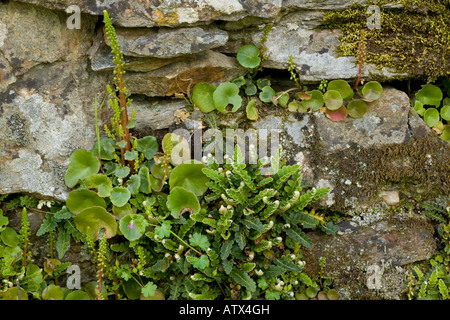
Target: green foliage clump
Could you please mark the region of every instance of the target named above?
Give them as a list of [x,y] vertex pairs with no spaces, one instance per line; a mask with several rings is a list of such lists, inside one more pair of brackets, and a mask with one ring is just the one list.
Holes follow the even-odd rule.
[[424,203],[421,204],[422,210],[422,214],[439,223],[438,228],[438,232],[441,244],[440,250],[434,258],[429,260],[427,265],[424,268],[414,267],[408,276],[409,280],[407,287],[407,294],[409,299],[428,300],[450,300],[450,236],[450,207],[444,208],[437,206]]
[[373,4],[379,6],[381,16],[380,29],[368,29],[367,21],[372,14],[365,6],[356,4],[343,10],[333,10],[327,13],[320,27],[326,29],[340,29],[342,32],[338,39],[340,43],[335,52],[341,56],[354,56],[358,61],[359,54],[361,29],[365,31],[364,61],[400,74],[407,74],[418,77],[425,77],[429,81],[441,76],[447,77],[450,73],[449,65],[450,53],[448,49],[450,45],[450,34],[448,30],[450,16],[448,3],[437,0],[428,1],[418,0],[405,0],[397,1],[401,8],[389,6],[390,1],[384,0],[377,0]]
[[[441,139],[448,141],[450,141],[450,83],[448,79],[445,79],[435,84],[428,84],[422,85],[422,87],[415,95],[413,103],[414,110],[422,117],[427,125],[440,135]],[[443,90],[438,86],[441,86]]]

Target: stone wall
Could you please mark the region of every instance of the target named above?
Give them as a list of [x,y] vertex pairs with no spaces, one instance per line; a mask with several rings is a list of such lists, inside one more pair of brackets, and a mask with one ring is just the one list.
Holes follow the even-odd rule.
[[[254,0],[250,1],[182,0],[173,1],[133,0],[19,0],[15,1],[0,1],[0,193],[24,193],[47,199],[66,200],[69,191],[62,180],[72,151],[78,148],[91,148],[95,142],[94,97],[104,98],[106,85],[112,81],[112,57],[103,35],[102,12],[107,9],[116,27],[119,43],[124,53],[127,87],[133,98],[138,120],[135,135],[153,134],[157,136],[179,127],[194,130],[204,116],[199,110],[188,112],[180,94],[188,94],[195,84],[204,81],[217,84],[247,73],[233,56],[242,44],[258,44],[267,23],[274,24],[266,42],[268,59],[264,61],[264,68],[288,79],[287,62],[290,55],[294,56],[301,79],[306,83],[317,83],[324,79],[355,79],[359,71],[353,56],[338,57],[335,51],[339,41],[340,30],[320,29],[321,20],[329,10],[347,9],[353,2],[336,0]],[[344,298],[399,298],[404,276],[403,266],[431,257],[436,248],[432,225],[414,213],[397,216],[391,209],[418,196],[445,206],[449,192],[450,144],[439,139],[411,109],[407,93],[387,85],[380,100],[374,104],[364,118],[333,123],[321,113],[294,114],[272,106],[261,106],[260,119],[254,122],[246,121],[244,110],[217,119],[220,128],[239,126],[245,129],[277,130],[289,161],[302,163],[305,180],[316,187],[330,186],[331,192],[320,204],[321,208],[337,211],[350,217],[340,225],[341,234],[332,239],[319,235],[315,236],[316,250],[309,255],[312,271],[319,255],[327,255],[331,267],[341,259],[349,260],[334,270]],[[381,77],[386,81],[392,78],[418,76],[398,73],[368,64],[364,66],[363,77],[367,80]],[[367,268],[374,265],[382,266],[384,273],[394,275],[374,288],[366,285]],[[67,23],[72,14],[64,12],[71,4],[81,8],[81,25],[79,29],[69,29]],[[361,227],[358,218],[366,216],[378,218]],[[355,254],[351,257],[335,255],[341,251]],[[102,114],[103,123],[109,118],[105,109]],[[354,2],[365,6],[369,1],[359,0]],[[412,223],[419,229],[409,229]],[[346,269],[351,263],[353,271]]]

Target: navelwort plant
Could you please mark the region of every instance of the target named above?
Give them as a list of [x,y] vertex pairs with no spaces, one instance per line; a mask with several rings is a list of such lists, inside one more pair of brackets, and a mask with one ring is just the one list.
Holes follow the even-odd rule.
[[258,71],[262,70],[261,64],[267,57],[265,44],[272,25],[268,25],[263,34],[259,48],[252,44],[243,45],[238,51],[236,58],[239,63],[248,70],[247,75],[238,77],[230,82],[223,82],[217,87],[211,84],[204,82],[197,83],[193,88],[191,98],[192,104],[196,106],[203,112],[207,113],[217,110],[222,113],[235,112],[244,104],[246,104],[246,115],[249,120],[258,120],[258,106],[262,103],[271,103],[286,108],[292,112],[310,112],[322,110],[331,121],[342,121],[348,116],[356,119],[362,117],[367,111],[371,103],[379,99],[383,91],[382,86],[376,81],[369,81],[361,87],[358,86],[361,81],[360,76],[363,63],[362,57],[359,65],[360,71],[353,89],[345,80],[333,80],[327,83],[326,90],[322,83],[319,89],[309,90],[301,84],[300,79],[297,73],[294,58],[290,56],[288,62],[288,70],[296,86],[290,89],[280,92],[275,92],[269,79],[256,77]]
[[445,99],[442,90],[437,85],[429,84],[425,84],[415,95],[415,99],[413,103],[414,110],[422,117],[426,124],[436,132],[442,140],[450,141],[450,102],[449,89],[447,88]]

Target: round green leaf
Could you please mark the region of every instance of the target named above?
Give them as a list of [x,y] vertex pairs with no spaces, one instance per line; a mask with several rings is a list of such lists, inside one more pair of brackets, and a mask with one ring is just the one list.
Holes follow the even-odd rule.
[[[108,238],[114,237],[117,232],[117,224],[114,216],[107,212],[105,208],[98,206],[87,208],[78,213],[73,219],[78,230],[82,233],[90,237],[94,241],[98,240],[99,233],[101,229],[105,229],[105,236]],[[89,229],[89,235],[87,233]]]
[[370,81],[363,86],[362,91],[361,91],[364,98],[370,100],[376,100],[380,98],[383,91],[381,84],[376,81]]
[[262,88],[262,90],[259,95],[260,100],[267,103],[271,102],[271,98],[275,96],[275,92],[270,86],[266,86]]
[[[323,105],[324,104],[324,100],[322,92],[318,90],[313,90],[308,92],[311,96],[311,98],[302,101],[303,108],[315,110],[319,110]],[[303,111],[306,112],[306,111],[307,110]]]
[[446,141],[450,141],[450,125],[446,125],[440,137],[441,139]]
[[167,206],[171,212],[171,215],[176,218],[179,218],[183,213],[187,211],[192,214],[200,212],[200,205],[198,199],[194,193],[185,189],[181,187],[174,187],[170,192],[167,198]]
[[340,296],[339,294],[336,290],[332,289],[330,289],[329,291],[328,289],[327,296],[328,300],[339,300]]
[[108,197],[110,194],[113,188],[112,186],[112,182],[106,175],[102,174],[94,174],[84,179],[84,182],[87,188],[96,188],[97,192],[100,197]]
[[69,188],[73,188],[79,181],[93,174],[98,172],[100,165],[98,159],[94,156],[92,152],[82,149],[74,150],[70,157],[70,162],[64,178],[66,184]]
[[245,89],[245,91],[246,95],[247,95],[251,96],[256,94],[257,92],[257,87],[252,83],[248,85],[247,85]]
[[147,160],[151,160],[153,157],[158,151],[159,147],[158,148],[158,143],[156,138],[152,136],[146,136],[142,138],[137,140],[137,150],[140,152],[144,153],[145,157]]
[[145,194],[151,193],[151,187],[149,169],[146,167],[144,166],[140,168],[138,174],[140,181],[140,186],[139,188],[140,192],[147,193]]
[[259,78],[261,79],[258,79],[256,83],[257,83],[257,87],[261,90],[265,87],[267,86],[271,86],[271,81],[269,79],[263,78]]
[[[100,151],[101,159],[106,160],[110,160],[114,159],[115,149],[115,142],[112,138],[106,137],[100,139]],[[93,155],[98,158],[98,141],[97,141],[94,146],[92,150]]]
[[183,163],[173,169],[169,179],[169,185],[171,190],[177,187],[182,187],[193,192],[196,196],[201,196],[208,188],[206,184],[210,179],[201,171],[206,165],[199,163]]
[[69,195],[66,204],[67,209],[74,214],[76,214],[87,208],[95,206],[99,206],[105,208],[106,208],[106,204],[105,200],[98,195],[98,194],[93,191],[89,190],[73,190]]
[[130,168],[128,166],[124,166],[116,165],[114,172],[114,174],[117,178],[121,178],[122,179],[128,176],[130,172]]
[[289,101],[289,94],[287,93],[282,94],[278,99],[278,103],[283,107],[286,108]]
[[132,161],[137,159],[139,155],[137,150],[127,151],[129,150],[125,151],[124,155],[124,159],[128,161]]
[[153,191],[160,192],[162,189],[164,185],[164,179],[158,179],[150,175],[150,184],[151,188]]
[[335,122],[338,122],[343,120],[347,117],[348,113],[347,107],[343,106],[336,110],[332,110],[326,109],[325,112],[326,116],[331,120]]
[[232,83],[236,84],[239,88],[245,84],[246,82],[245,78],[242,76],[240,76],[232,80]]
[[114,206],[121,207],[125,205],[127,203],[131,196],[131,194],[130,190],[124,187],[115,187],[112,191],[110,196],[111,202],[112,202]]
[[248,119],[251,120],[257,120],[258,118],[258,111],[256,107],[255,106],[256,101],[252,99],[253,100],[250,100],[246,107],[246,114]]
[[[113,206],[113,213],[116,218],[117,219],[119,220],[126,215],[135,213],[136,210],[133,210],[130,203],[127,203],[127,204],[121,207],[119,207]],[[134,209],[136,209],[135,206]]]
[[143,215],[137,214],[128,214],[120,219],[119,224],[119,229],[128,241],[134,241],[140,238],[145,232],[147,225],[148,227],[148,222]]
[[[192,102],[203,112],[207,113],[215,110],[215,105],[213,97],[213,94],[216,89],[214,85],[204,82],[200,82],[195,85],[192,92]],[[245,81],[242,79],[243,83]]]
[[1,235],[1,239],[4,244],[10,247],[15,247],[20,244],[20,239],[17,233],[14,229],[10,227],[6,227],[2,232]]
[[91,300],[86,292],[85,292],[81,290],[76,290],[71,292],[66,296],[65,300]]
[[341,95],[338,91],[334,90],[328,90],[323,96],[323,98],[326,108],[330,110],[337,110],[341,107],[343,103],[343,99]]
[[307,108],[303,106],[304,105],[300,102],[295,100],[291,102],[287,105],[289,112],[297,112],[295,111],[302,112],[306,112],[307,110]]
[[228,82],[224,82],[219,85],[213,94],[213,98],[215,105],[216,109],[223,113],[229,112],[225,109],[229,104],[233,104],[232,112],[234,112],[240,107],[242,103],[242,99],[239,95],[239,89],[234,83]]
[[317,292],[318,292],[316,288],[312,287],[308,287],[305,292],[308,297],[310,298],[314,298],[317,294]]
[[425,84],[427,85],[423,85],[421,89],[416,93],[415,97],[424,105],[430,105],[438,107],[440,104],[443,97],[443,94],[440,88],[434,85],[430,84]]
[[361,100],[354,100],[350,102],[347,107],[348,113],[349,116],[356,119],[361,118],[367,111],[367,104],[365,101]]
[[237,59],[240,64],[244,67],[249,68],[255,68],[260,65],[261,60],[259,56],[260,52],[260,51],[256,46],[249,44],[251,45],[245,45],[240,48],[237,53]]
[[439,121],[440,120],[440,116],[439,111],[435,108],[429,108],[425,111],[424,116],[424,120],[426,124],[430,127],[434,127]]
[[[19,298],[19,291],[18,287],[13,287],[6,290],[6,291],[3,295],[2,300],[18,300]],[[26,291],[22,288],[20,288],[21,298],[20,300],[28,300],[28,295]]]
[[52,284],[50,284],[43,290],[42,295],[42,299],[45,300],[64,300],[64,294],[63,289],[59,286]]
[[334,90],[338,91],[341,95],[344,101],[346,101],[352,99],[354,92],[353,90],[348,83],[344,80],[333,80],[328,83],[327,91],[328,90]]
[[450,121],[450,105],[444,105],[441,109],[440,113],[442,118],[443,119],[449,121]]
[[127,187],[130,191],[132,195],[137,195],[139,192],[141,181],[140,182],[140,177],[136,174],[131,176],[130,177],[127,182]]

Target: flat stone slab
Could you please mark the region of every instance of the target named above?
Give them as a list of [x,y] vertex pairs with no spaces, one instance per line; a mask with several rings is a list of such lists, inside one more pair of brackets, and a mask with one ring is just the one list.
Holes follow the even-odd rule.
[[335,280],[335,286],[343,299],[400,299],[402,290],[406,288],[406,271],[403,267],[409,264],[431,258],[436,252],[436,243],[434,237],[434,228],[423,215],[405,213],[398,213],[391,215],[387,215],[381,212],[371,212],[340,223],[339,230],[335,236],[328,236],[318,232],[312,232],[307,235],[312,239],[313,249],[305,249],[303,256],[306,262],[305,269],[308,274],[319,274],[319,259],[324,256],[326,260],[324,271],[325,277],[330,277]]

